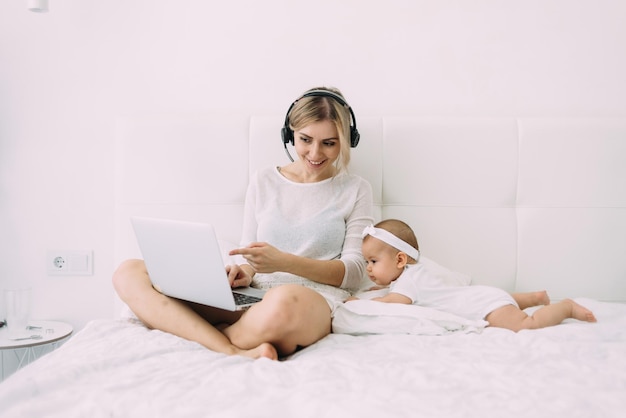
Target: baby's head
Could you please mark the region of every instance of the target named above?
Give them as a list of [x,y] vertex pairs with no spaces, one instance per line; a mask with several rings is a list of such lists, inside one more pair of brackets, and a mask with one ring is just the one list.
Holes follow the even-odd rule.
[[367,271],[371,280],[379,285],[387,285],[399,277],[407,264],[415,264],[419,258],[419,246],[413,230],[405,223],[399,220],[389,219],[380,222],[374,226],[367,227],[363,232],[362,252],[367,262]]

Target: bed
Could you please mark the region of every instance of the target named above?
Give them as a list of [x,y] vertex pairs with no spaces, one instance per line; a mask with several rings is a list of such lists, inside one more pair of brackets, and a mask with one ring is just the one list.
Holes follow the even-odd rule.
[[452,332],[445,335],[383,334],[360,336],[333,334],[282,361],[258,360],[227,356],[208,351],[199,345],[159,331],[150,330],[134,320],[100,320],[91,322],[62,347],[26,367],[5,382],[0,393],[0,404],[6,417],[167,417],[171,416],[250,417],[388,416],[407,417],[508,417],[527,416],[619,417],[626,408],[626,305],[577,298],[594,311],[599,319],[597,325],[570,321],[558,327],[516,333],[488,327],[479,333]]
[[[570,297],[595,312],[597,324],[568,320],[559,326],[519,333],[427,316],[414,317],[396,312],[355,329],[340,313],[336,332],[281,361],[253,360],[216,354],[192,342],[144,326],[125,311],[118,299],[115,317],[91,321],[63,345],[17,372],[0,384],[0,417],[210,416],[215,417],[423,416],[468,417],[622,417],[626,411],[626,220],[626,119],[424,118],[408,116],[359,117],[362,141],[354,151],[353,170],[369,180],[374,191],[376,218],[404,218],[417,232],[423,256],[434,261],[448,273],[468,275],[473,283],[497,286],[511,292],[546,289],[554,301]],[[247,176],[260,167],[286,161],[277,134],[285,115],[128,115],[118,120],[116,148],[115,257],[119,260],[140,255],[128,220],[131,214],[213,222],[222,242],[238,242]],[[234,160],[240,161],[238,170],[231,170]]]

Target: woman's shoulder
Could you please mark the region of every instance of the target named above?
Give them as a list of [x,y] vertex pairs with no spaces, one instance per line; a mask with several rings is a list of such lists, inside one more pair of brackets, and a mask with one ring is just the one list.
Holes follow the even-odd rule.
[[363,177],[352,172],[346,171],[342,171],[336,176],[341,177],[343,177],[347,180],[351,181],[368,182]]
[[336,177],[347,184],[359,186],[359,188],[367,188],[371,189],[371,185],[369,181],[359,175],[353,173],[347,172],[343,172]]
[[259,170],[252,172],[250,179],[252,183],[258,182],[260,181],[264,182],[270,179],[280,177],[277,176],[279,168],[276,166],[268,166],[257,169]]
[[273,175],[278,172],[279,172],[279,167],[277,166],[264,166],[253,172],[253,176],[259,177],[263,177]]

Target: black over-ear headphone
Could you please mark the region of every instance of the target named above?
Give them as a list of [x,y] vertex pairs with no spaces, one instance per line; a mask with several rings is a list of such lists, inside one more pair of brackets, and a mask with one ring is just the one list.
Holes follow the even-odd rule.
[[344,106],[349,110],[351,118],[350,135],[350,146],[354,148],[358,145],[360,139],[360,135],[357,129],[355,116],[352,109],[340,95],[328,90],[316,89],[318,90],[312,90],[306,93],[292,103],[287,112],[283,128],[281,130],[281,135],[285,150],[291,161],[294,161],[287,149],[287,144],[289,143],[294,144],[294,134],[289,125],[289,116],[292,109],[298,101],[306,97],[320,96],[329,97],[337,101],[340,105]]

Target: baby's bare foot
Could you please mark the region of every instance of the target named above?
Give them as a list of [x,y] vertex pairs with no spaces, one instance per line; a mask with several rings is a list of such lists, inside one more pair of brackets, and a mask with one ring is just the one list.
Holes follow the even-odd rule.
[[537,305],[549,305],[550,303],[550,298],[547,292],[548,291],[542,290],[544,291],[540,291],[534,292],[537,300]]
[[588,309],[570,299],[566,299],[562,302],[570,304],[571,308],[571,317],[578,320],[588,322],[597,322],[595,315]]

